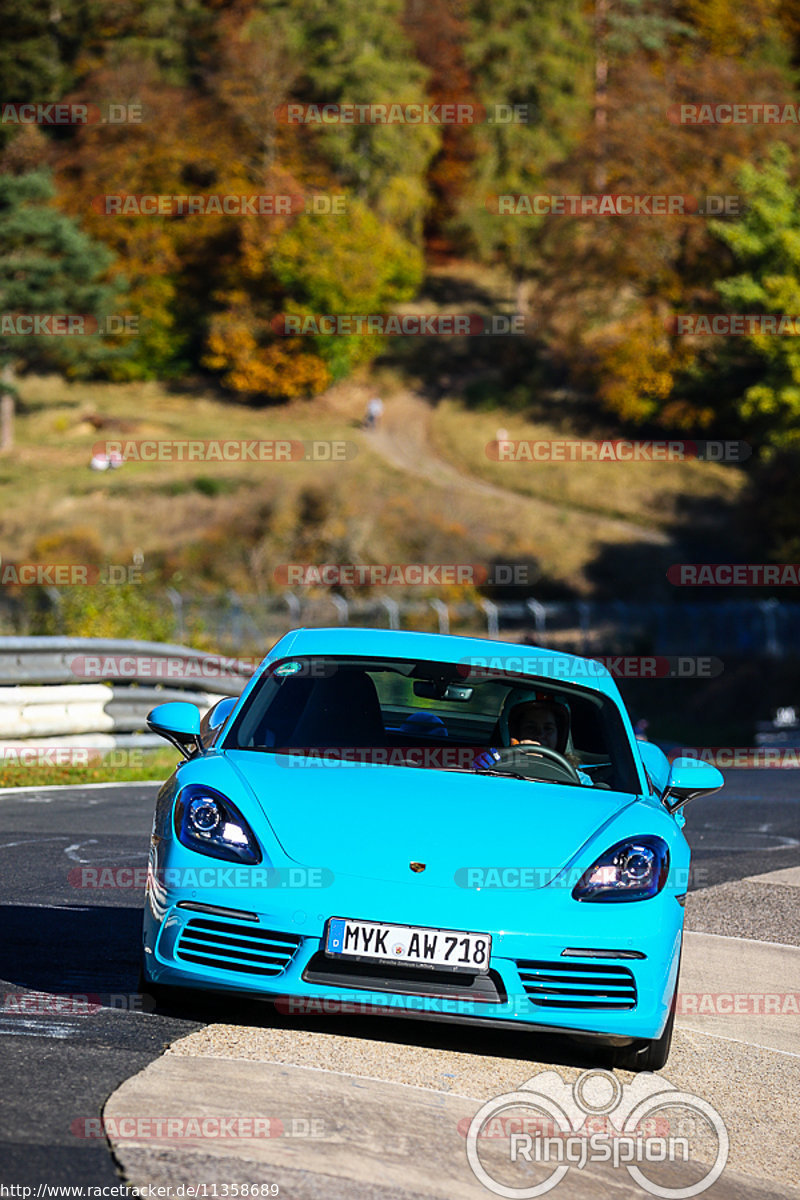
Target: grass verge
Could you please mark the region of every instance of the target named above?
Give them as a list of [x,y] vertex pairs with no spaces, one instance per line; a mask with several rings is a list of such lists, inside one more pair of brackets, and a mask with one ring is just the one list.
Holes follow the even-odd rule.
[[57,761],[25,762],[4,760],[0,757],[0,787],[45,787],[59,785],[77,785],[89,783],[149,781],[166,779],[173,771],[180,758],[175,750],[166,748],[154,750],[137,750],[112,752],[104,756],[90,757],[84,762],[61,763]]

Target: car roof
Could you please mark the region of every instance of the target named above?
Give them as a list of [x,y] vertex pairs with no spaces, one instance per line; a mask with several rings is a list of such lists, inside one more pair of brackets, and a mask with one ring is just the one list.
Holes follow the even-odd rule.
[[460,635],[354,627],[315,627],[291,630],[269,651],[268,660],[291,655],[341,656],[346,655],[371,657],[412,658],[431,661],[467,662],[497,670],[544,677],[556,682],[581,686],[610,697],[621,707],[621,697],[613,677],[603,664],[596,660],[541,647]]

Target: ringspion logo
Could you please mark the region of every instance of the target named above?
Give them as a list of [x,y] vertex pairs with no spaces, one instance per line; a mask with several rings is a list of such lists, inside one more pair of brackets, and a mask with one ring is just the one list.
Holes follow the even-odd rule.
[[[680,1090],[667,1080],[648,1072],[637,1075],[630,1084],[624,1084],[610,1071],[594,1069],[583,1072],[571,1086],[555,1070],[541,1071],[512,1092],[491,1099],[479,1108],[466,1131],[467,1162],[480,1183],[496,1196],[520,1198],[545,1195],[557,1187],[571,1170],[578,1172],[602,1164],[626,1171],[637,1186],[653,1196],[684,1200],[702,1194],[720,1177],[727,1163],[730,1143],[726,1126],[716,1109],[701,1097]],[[688,1179],[687,1185],[665,1188],[660,1182],[664,1163],[671,1168],[691,1166],[691,1170],[677,1174],[677,1181]],[[494,1156],[481,1155],[481,1145],[487,1134],[501,1140]],[[530,1186],[532,1165],[537,1169],[536,1186]]]

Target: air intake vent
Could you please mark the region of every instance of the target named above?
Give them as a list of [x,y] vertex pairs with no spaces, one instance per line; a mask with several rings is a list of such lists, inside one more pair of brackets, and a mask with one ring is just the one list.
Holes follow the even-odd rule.
[[482,1003],[505,1003],[507,997],[500,977],[494,970],[485,975],[458,975],[452,972],[402,966],[395,964],[367,963],[331,958],[320,952],[311,958],[303,974],[303,979],[308,982],[330,986],[365,989],[370,991],[419,996],[445,997]]
[[637,1000],[636,986],[633,974],[628,968],[611,964],[568,962],[521,961],[517,963],[524,991],[533,1004],[547,1007],[578,1010],[599,1009],[629,1009],[635,1007]]
[[290,963],[302,939],[296,935],[266,930],[232,922],[207,918],[194,918],[187,923],[178,941],[176,957],[185,961],[250,975],[273,976],[280,974]]

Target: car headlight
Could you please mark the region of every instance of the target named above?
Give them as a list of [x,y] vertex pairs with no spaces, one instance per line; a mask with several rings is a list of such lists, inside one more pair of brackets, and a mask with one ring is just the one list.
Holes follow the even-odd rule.
[[243,817],[230,800],[215,790],[198,784],[191,784],[183,788],[177,798],[175,810],[175,829],[179,841],[189,848],[214,857],[250,864],[260,863],[262,856],[256,837]]
[[645,835],[618,842],[597,859],[581,877],[572,892],[572,898],[581,901],[607,902],[643,900],[655,896],[665,885],[669,869],[669,850],[665,841],[657,836]]

